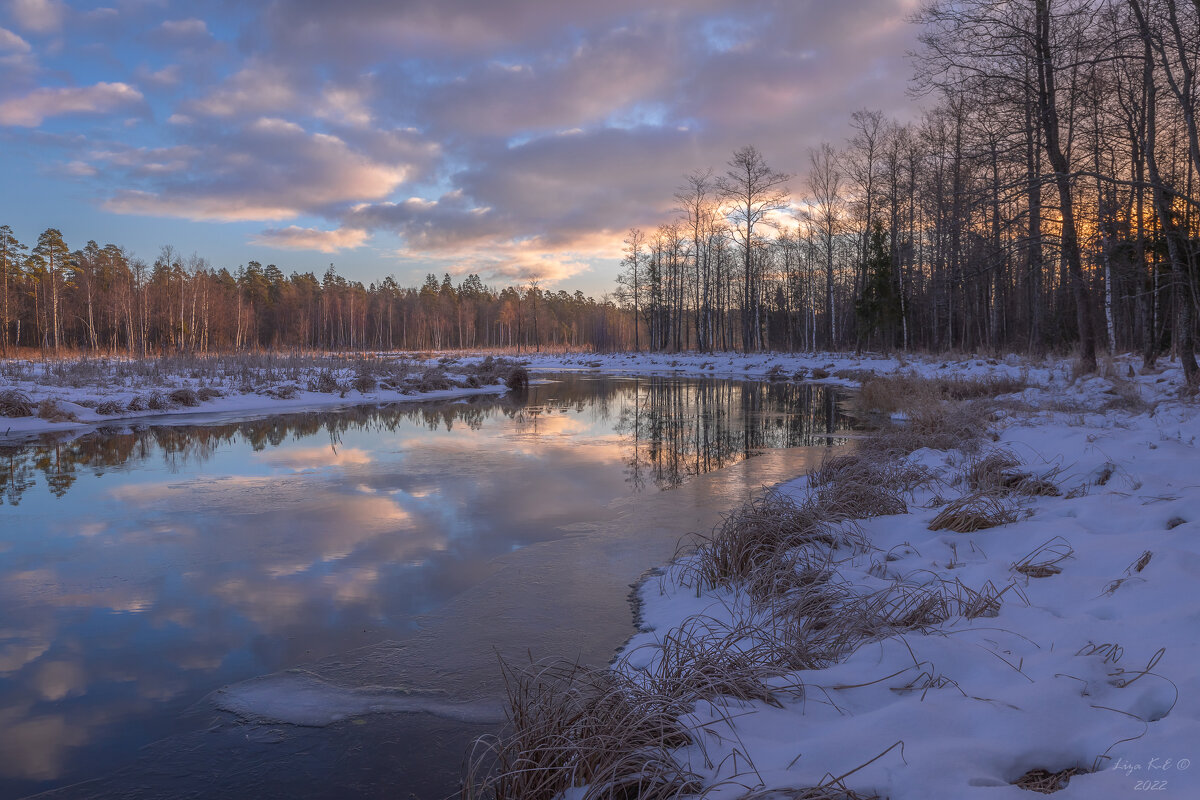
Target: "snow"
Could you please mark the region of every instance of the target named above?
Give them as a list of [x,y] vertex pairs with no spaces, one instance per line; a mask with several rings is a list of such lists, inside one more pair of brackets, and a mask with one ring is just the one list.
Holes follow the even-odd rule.
[[[708,797],[734,799],[750,788],[808,788],[842,775],[855,792],[900,800],[1029,798],[1013,781],[1030,769],[1092,768],[1055,795],[1062,798],[1117,798],[1162,786],[1163,796],[1200,797],[1200,675],[1193,669],[1200,655],[1200,483],[1195,476],[1200,417],[1193,403],[1178,398],[1179,368],[1117,380],[1096,376],[1073,382],[1066,365],[1006,366],[1042,383],[1019,396],[1043,410],[1003,415],[993,426],[999,441],[1035,470],[1057,468],[1064,496],[1027,498],[1022,520],[971,534],[927,530],[935,513],[933,489],[920,490],[905,515],[873,518],[860,526],[877,551],[841,561],[835,580],[866,589],[884,584],[870,568],[884,562],[888,576],[918,583],[956,579],[976,590],[988,582],[1007,591],[996,617],[953,618],[928,633],[910,632],[867,643],[833,667],[798,671],[778,679],[779,686],[802,683],[802,695],[780,693],[781,706],[727,699],[701,703],[687,720],[699,743],[679,754],[714,787]],[[687,582],[685,560],[641,587],[643,630],[626,645],[624,667],[634,675],[649,665],[663,636],[694,614],[732,625],[754,613],[740,591],[698,591]],[[1057,576],[1029,578],[1011,567],[1039,547],[1065,541],[1074,551]],[[908,458],[938,471],[947,485],[963,472],[964,454],[924,449]],[[916,365],[918,374],[994,375],[996,365],[961,362]],[[1132,385],[1154,410],[1138,414],[1105,408]],[[1132,359],[1118,359],[1113,373],[1127,376]],[[797,495],[805,489],[802,477],[781,488]],[[938,491],[952,498],[964,488],[940,486]]]
[[[131,369],[123,369],[129,362],[122,359],[93,359],[75,362],[83,377],[64,378],[53,375],[56,362],[0,360],[0,393],[13,389],[28,396],[35,405],[44,400],[54,400],[60,409],[75,419],[55,422],[38,416],[0,417],[0,440],[24,438],[50,432],[80,432],[99,425],[152,424],[191,424],[280,413],[386,403],[434,401],[508,392],[504,383],[470,386],[467,376],[445,357],[413,359],[400,354],[390,357],[398,372],[408,371],[408,384],[362,391],[352,387],[353,365],[333,372],[340,385],[339,391],[324,392],[303,388],[322,372],[316,365],[296,371],[275,366],[264,368],[251,364],[246,368],[254,378],[249,382],[229,365],[240,367],[235,357],[219,369],[209,368],[208,379],[197,378],[187,369],[162,372],[155,368],[153,360],[144,360]],[[183,388],[198,390],[205,387],[216,388],[220,395],[191,406],[167,403],[160,409],[129,410],[130,401]],[[422,391],[419,383],[422,372],[430,368],[443,368],[449,388]],[[121,407],[116,413],[99,413],[98,406],[107,402]]]

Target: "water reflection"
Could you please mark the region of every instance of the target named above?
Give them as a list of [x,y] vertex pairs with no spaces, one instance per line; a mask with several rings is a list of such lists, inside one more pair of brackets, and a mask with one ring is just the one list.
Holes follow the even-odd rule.
[[595,379],[576,376],[532,388],[527,397],[285,415],[263,419],[95,431],[73,439],[49,437],[0,449],[0,785],[0,797],[12,797],[93,776],[131,758],[139,746],[187,728],[179,713],[218,686],[412,633],[414,617],[433,610],[493,573],[496,556],[564,535],[563,527],[611,518],[613,502],[635,491],[678,486],[687,476],[725,467],[762,449],[813,443],[843,426],[835,395],[819,387],[672,379]]
[[[17,505],[40,477],[51,496],[63,498],[83,473],[99,477],[109,471],[159,458],[168,472],[205,462],[222,448],[241,442],[257,453],[296,440],[327,435],[329,443],[279,455],[280,459],[312,458],[311,469],[367,458],[362,451],[338,453],[341,436],[348,431],[394,434],[403,427],[450,432],[458,425],[477,432],[490,420],[506,419],[519,436],[541,438],[582,434],[597,421],[614,420],[613,430],[621,436],[629,481],[639,491],[650,482],[659,489],[676,487],[689,476],[727,467],[763,449],[815,445],[849,426],[849,419],[838,406],[838,393],[823,385],[663,378],[589,379],[567,378],[548,385],[535,386],[526,397],[479,398],[450,404],[363,406],[339,410],[288,414],[236,422],[99,428],[79,437],[49,434],[32,443],[0,445],[0,504]],[[585,423],[563,415],[587,412],[591,419]]]

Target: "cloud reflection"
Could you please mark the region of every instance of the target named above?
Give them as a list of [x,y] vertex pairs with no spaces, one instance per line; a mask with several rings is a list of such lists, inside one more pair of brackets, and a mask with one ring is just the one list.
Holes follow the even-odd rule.
[[526,404],[497,400],[305,414],[209,426],[174,426],[43,441],[6,450],[22,482],[1,508],[0,603],[7,615],[0,632],[0,794],[21,794],[107,768],[152,738],[168,734],[178,711],[220,685],[407,634],[416,616],[434,609],[489,574],[498,555],[561,535],[560,526],[609,518],[612,504],[642,483],[668,488],[693,472],[717,468],[746,456],[731,441],[785,447],[833,424],[823,397],[788,394],[758,383],[580,379],[534,387]]

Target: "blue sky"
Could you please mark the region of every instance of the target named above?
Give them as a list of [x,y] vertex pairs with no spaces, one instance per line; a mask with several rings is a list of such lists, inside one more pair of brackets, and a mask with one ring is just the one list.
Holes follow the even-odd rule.
[[721,167],[735,148],[754,143],[775,168],[797,175],[790,188],[800,196],[809,147],[844,138],[850,113],[863,107],[908,115],[906,51],[915,45],[914,0],[408,0],[273,0],[266,2],[127,0],[82,3],[59,0],[0,0],[0,221],[29,243],[47,226],[61,227],[70,245],[115,242],[150,260],[165,243],[231,269],[252,259],[291,270],[321,272],[330,262],[351,278],[372,282],[392,273],[403,284],[416,284],[426,272],[479,273],[493,285],[539,277],[545,285],[598,294],[611,290],[621,238],[631,225],[652,226],[672,216],[672,194],[690,170]]

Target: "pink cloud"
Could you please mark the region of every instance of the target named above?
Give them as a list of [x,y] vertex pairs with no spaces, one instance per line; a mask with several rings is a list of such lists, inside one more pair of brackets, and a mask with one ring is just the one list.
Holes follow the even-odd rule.
[[294,226],[289,226],[284,228],[267,229],[251,238],[251,243],[268,247],[293,250],[310,250],[325,253],[331,253],[346,249],[352,249],[362,246],[370,236],[364,229],[343,228],[335,230],[324,230]]
[[62,26],[66,11],[66,5],[60,0],[12,0],[10,7],[10,12],[17,23],[21,28],[38,33],[52,33],[58,31]]
[[344,204],[382,199],[408,178],[413,168],[410,164],[377,160],[355,149],[339,137],[321,133],[310,133],[294,122],[264,116],[222,140],[173,153],[185,163],[160,180],[146,169],[162,159],[152,151],[125,151],[123,161],[108,159],[114,164],[149,180],[149,188],[120,190],[103,204],[106,209],[119,213],[218,221],[282,220]]
[[106,83],[102,82],[88,87],[74,87],[40,88],[23,97],[10,99],[0,102],[0,126],[37,127],[48,117],[77,113],[105,114],[128,108],[143,101],[143,95],[130,85],[123,83]]

